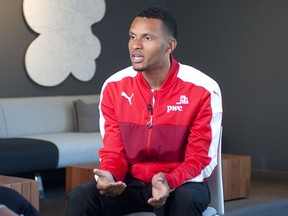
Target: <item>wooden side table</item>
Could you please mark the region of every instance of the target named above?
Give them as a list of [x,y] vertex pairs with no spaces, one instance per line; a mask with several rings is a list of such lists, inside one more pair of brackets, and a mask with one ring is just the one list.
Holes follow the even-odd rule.
[[16,177],[6,176],[0,175],[0,186],[2,186],[10,188],[15,190],[19,193],[25,198],[38,210],[39,210],[39,189],[38,182],[34,180],[30,179],[20,178]]
[[91,163],[79,165],[66,166],[66,193],[70,192],[72,189],[78,185],[86,182],[93,179],[94,177],[93,169],[98,167],[99,165],[98,161],[97,163]]
[[224,197],[224,201],[228,200],[240,198],[248,197],[250,193],[251,168],[251,157],[249,156],[229,154],[222,154],[222,175],[223,179]]

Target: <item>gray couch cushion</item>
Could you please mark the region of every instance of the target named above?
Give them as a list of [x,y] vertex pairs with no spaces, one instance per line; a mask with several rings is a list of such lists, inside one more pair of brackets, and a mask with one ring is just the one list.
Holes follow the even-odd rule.
[[85,102],[81,100],[77,100],[75,103],[76,116],[77,120],[77,126],[78,132],[99,132],[99,111],[98,109],[99,103],[85,103]]
[[0,140],[0,174],[5,175],[28,172],[43,170],[48,169],[53,169],[57,167],[59,154],[56,145],[48,141],[34,139],[18,138],[5,138]]
[[0,137],[7,137],[6,125],[5,124],[5,119],[2,106],[1,105],[0,103]]

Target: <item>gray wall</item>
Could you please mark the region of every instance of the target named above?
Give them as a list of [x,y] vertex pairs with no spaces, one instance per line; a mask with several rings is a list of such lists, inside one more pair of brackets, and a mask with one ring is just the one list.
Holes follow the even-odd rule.
[[288,107],[288,87],[287,83],[288,73],[288,1],[255,0],[251,1],[245,0],[221,1],[196,1],[182,0],[184,7],[169,0],[169,6],[180,19],[180,29],[179,44],[176,54],[182,62],[191,64],[208,74],[217,80],[222,89],[224,105],[224,113],[223,120],[224,132],[223,151],[229,153],[246,154],[252,156],[252,168],[288,171],[288,160],[287,156],[288,150],[288,137],[287,128],[288,117],[287,113]]
[[30,43],[37,35],[33,33],[25,23],[22,12],[22,0],[0,0],[0,97],[16,97],[50,95],[92,94],[100,92],[100,88],[104,80],[114,72],[130,64],[127,51],[128,29],[136,11],[146,5],[163,5],[172,10],[177,17],[179,24],[179,32],[178,45],[174,55],[180,62],[191,65],[201,70],[217,80],[222,89],[224,110],[223,123],[224,129],[223,152],[228,153],[251,155],[253,168],[267,170],[287,171],[288,133],[286,132],[288,103],[286,98],[288,94],[287,77],[288,65],[288,16],[287,12],[288,1],[284,0],[273,1],[269,0],[229,0],[207,1],[185,0],[176,1],[168,0],[106,0],[106,15],[102,21],[93,25],[93,32],[100,40],[102,44],[102,52],[97,60],[97,69],[95,77],[89,82],[79,82],[71,76],[63,83],[55,87],[42,87],[32,82],[25,71],[24,62],[25,51]]

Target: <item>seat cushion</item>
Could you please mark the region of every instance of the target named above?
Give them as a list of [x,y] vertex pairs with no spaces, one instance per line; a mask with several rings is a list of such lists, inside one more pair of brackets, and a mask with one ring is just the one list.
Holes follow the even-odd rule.
[[202,215],[205,216],[217,216],[217,212],[215,208],[209,206],[203,213]]
[[90,163],[99,162],[99,158],[98,153],[99,149],[103,147],[102,138],[100,132],[88,133],[84,133],[73,132],[69,133],[64,133],[46,134],[42,134],[30,136],[26,136],[25,138],[44,140],[53,143],[57,146],[59,153],[59,158],[57,168],[63,168],[69,165],[77,164]]

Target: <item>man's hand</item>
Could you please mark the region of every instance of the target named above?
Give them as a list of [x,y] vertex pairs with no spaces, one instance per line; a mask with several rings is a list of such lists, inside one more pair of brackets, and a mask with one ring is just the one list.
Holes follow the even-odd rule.
[[164,174],[160,172],[160,173],[157,174],[153,176],[152,181],[152,195],[153,197],[148,200],[148,204],[149,204],[156,208],[160,208],[164,206],[167,199],[169,195],[170,189],[170,188]]
[[125,183],[121,181],[115,182],[115,181],[112,174],[110,172],[102,170],[96,169],[93,170],[93,171],[96,177],[97,184],[97,188],[100,192],[100,194],[107,196],[114,197],[119,195],[125,190],[126,186],[126,184]]

